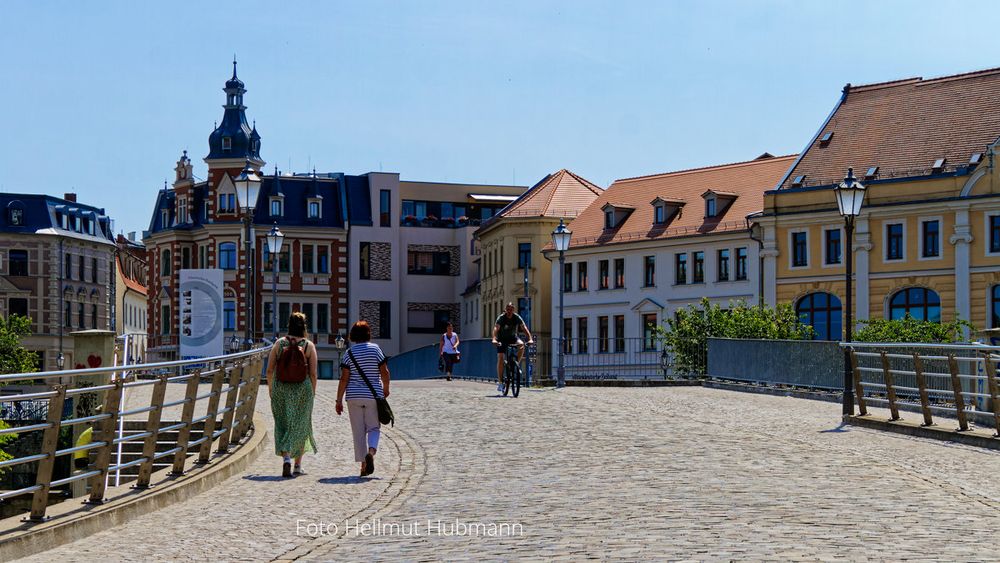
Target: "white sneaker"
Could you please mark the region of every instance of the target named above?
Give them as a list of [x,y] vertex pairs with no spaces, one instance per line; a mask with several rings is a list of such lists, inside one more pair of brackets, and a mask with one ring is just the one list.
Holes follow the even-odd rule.
[[497,391],[498,393],[502,393],[503,391],[503,385],[502,383],[498,383],[497,387]]

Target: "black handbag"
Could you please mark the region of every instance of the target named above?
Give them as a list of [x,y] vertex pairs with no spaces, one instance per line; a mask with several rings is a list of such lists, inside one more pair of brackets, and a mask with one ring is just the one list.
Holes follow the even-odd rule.
[[379,398],[373,386],[362,369],[350,349],[348,353],[349,358],[366,384],[369,388],[376,402],[378,417],[380,424],[389,424],[394,427],[394,415],[392,410],[385,398]]

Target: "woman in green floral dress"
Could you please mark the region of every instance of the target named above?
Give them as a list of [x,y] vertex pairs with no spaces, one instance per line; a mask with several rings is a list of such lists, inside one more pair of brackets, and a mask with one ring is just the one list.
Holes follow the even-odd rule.
[[[267,380],[274,420],[275,453],[283,458],[282,476],[287,477],[304,474],[300,463],[303,455],[307,450],[315,453],[317,449],[312,430],[312,414],[317,383],[317,359],[315,345],[306,338],[306,317],[302,312],[295,312],[288,320],[288,334],[273,345],[268,358]],[[305,356],[300,367],[307,372],[301,382],[292,383],[279,380],[287,378],[276,372],[278,366],[291,364],[291,357],[281,363],[281,357],[286,354],[295,354],[300,350]],[[294,472],[290,463],[294,457]]]

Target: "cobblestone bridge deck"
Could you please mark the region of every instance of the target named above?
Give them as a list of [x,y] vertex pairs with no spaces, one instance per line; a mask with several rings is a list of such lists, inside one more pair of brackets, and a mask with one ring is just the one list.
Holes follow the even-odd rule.
[[[192,500],[144,515],[129,523],[36,556],[29,561],[204,560],[480,560],[538,558],[575,561],[588,557],[619,559],[907,559],[984,560],[1000,558],[1000,546],[992,537],[1000,527],[1000,460],[995,452],[853,427],[838,429],[839,404],[699,388],[580,388],[524,390],[519,400],[498,398],[493,388],[476,382],[396,382],[391,398],[399,423],[385,432],[374,479],[358,480],[351,450],[348,419],[334,415],[335,382],[321,382],[314,424],[321,452],[305,459],[306,476],[281,480],[279,458],[265,454],[245,473]],[[347,525],[380,522],[382,535]],[[455,521],[482,527],[455,528]]]

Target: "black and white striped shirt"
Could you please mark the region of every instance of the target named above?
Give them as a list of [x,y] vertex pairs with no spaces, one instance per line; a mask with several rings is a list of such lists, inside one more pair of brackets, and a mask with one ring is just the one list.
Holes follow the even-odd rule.
[[351,346],[342,359],[341,368],[349,368],[350,376],[346,392],[346,399],[373,399],[371,391],[358,372],[350,358],[352,354],[373,387],[379,398],[385,398],[380,377],[380,366],[387,361],[383,353],[378,345],[370,342],[363,342]]

